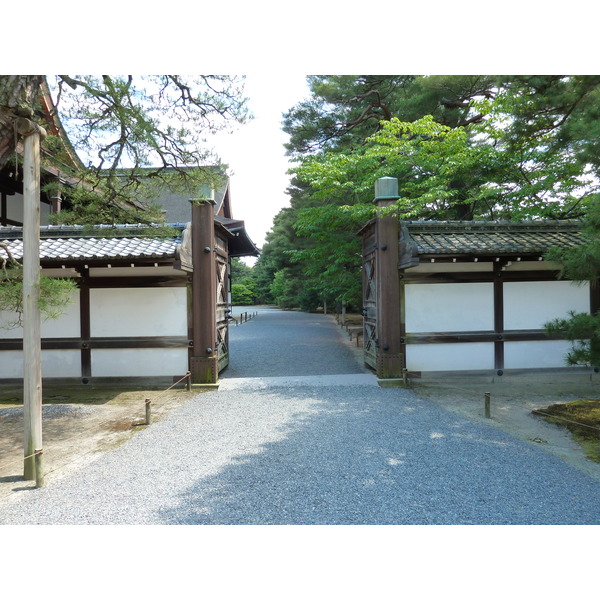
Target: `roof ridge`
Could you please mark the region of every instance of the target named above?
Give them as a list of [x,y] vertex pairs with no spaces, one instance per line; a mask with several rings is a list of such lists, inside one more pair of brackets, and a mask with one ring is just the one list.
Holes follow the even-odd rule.
[[[126,234],[130,234],[148,237],[148,229],[166,227],[183,231],[187,224],[185,223],[175,223],[153,224],[136,223],[138,224],[106,224],[84,225],[45,225],[40,227],[40,236],[42,239],[62,236],[69,237],[94,237],[95,232],[112,232],[116,234],[114,237],[125,237]],[[21,238],[23,233],[23,226],[0,226],[0,237],[7,239]]]
[[425,231],[444,231],[448,232],[453,231],[464,233],[486,231],[510,232],[511,231],[552,231],[581,230],[584,224],[582,220],[555,220],[547,219],[545,220],[513,221],[505,220],[487,221],[403,221],[402,224],[406,225],[410,232]]

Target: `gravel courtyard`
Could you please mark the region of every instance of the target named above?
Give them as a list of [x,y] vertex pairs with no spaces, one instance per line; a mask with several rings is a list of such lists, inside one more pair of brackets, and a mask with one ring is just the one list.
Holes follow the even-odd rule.
[[41,489],[22,490],[13,501],[0,510],[0,524],[398,524],[600,524],[600,481],[535,445],[497,427],[448,409],[412,390],[380,387],[375,377],[362,366],[351,346],[343,342],[340,331],[329,317],[262,309],[254,320],[231,329],[232,364],[224,374],[219,390],[198,395],[174,409],[170,414],[88,465]]

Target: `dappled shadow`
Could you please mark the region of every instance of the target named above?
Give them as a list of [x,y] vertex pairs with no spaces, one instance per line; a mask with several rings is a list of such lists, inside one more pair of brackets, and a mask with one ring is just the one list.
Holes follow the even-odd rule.
[[263,443],[257,451],[237,454],[217,473],[198,480],[179,496],[177,505],[159,512],[160,521],[169,524],[521,524],[599,523],[600,511],[596,503],[580,502],[576,491],[561,477],[568,470],[568,482],[579,477],[581,485],[596,487],[587,497],[592,497],[600,491],[600,487],[554,458],[493,428],[463,420],[407,392],[398,390],[378,390],[367,403],[349,387],[318,390],[319,401],[310,412],[279,429],[277,440]]
[[0,477],[0,483],[4,483],[19,482],[24,481],[23,476],[15,475],[13,476],[4,476]]

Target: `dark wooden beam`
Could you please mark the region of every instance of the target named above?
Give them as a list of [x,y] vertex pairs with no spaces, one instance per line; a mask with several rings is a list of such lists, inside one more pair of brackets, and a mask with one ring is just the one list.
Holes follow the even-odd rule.
[[494,344],[494,367],[499,374],[504,370],[505,351],[504,344],[504,288],[503,284],[505,272],[502,269],[505,263],[494,262],[493,275],[493,300],[494,322],[494,330],[496,337]]
[[[501,333],[494,331],[467,331],[407,333],[404,339],[405,343],[410,344],[471,343],[484,342],[490,342],[497,343],[501,342],[528,341],[542,341],[550,339],[543,329],[533,329],[531,330],[517,330],[505,331]],[[563,337],[554,337],[551,339],[567,339]]]
[[[87,338],[42,338],[41,343],[42,350],[84,350],[88,352],[94,349],[121,349],[144,348],[177,348],[188,347],[189,341],[186,336],[139,336],[137,337],[109,337]],[[7,350],[23,350],[22,338],[0,340],[0,351]]]
[[[408,270],[401,274],[401,277],[405,283],[417,283],[421,284],[434,283],[467,283],[490,282],[495,281],[494,271],[459,272],[455,273],[442,272],[438,273],[415,273]],[[508,271],[502,271],[502,277],[503,281],[520,281],[524,282],[531,281],[557,281],[558,271],[552,270],[526,271]]]
[[600,309],[600,282],[596,280],[590,282],[590,314],[595,315]]
[[92,375],[91,356],[91,350],[89,346],[86,342],[91,336],[91,309],[89,279],[89,269],[82,268],[78,270],[81,276],[78,282],[80,293],[80,317],[81,359],[81,374],[82,378],[88,378]]

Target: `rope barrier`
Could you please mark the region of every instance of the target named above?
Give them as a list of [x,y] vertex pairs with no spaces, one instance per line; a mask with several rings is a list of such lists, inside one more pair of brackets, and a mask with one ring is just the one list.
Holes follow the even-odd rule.
[[[538,409],[532,409],[531,412],[542,416],[547,416],[552,418],[557,419],[597,431],[598,431],[600,435],[600,428],[586,424],[571,420],[565,418],[560,416],[544,412]],[[475,395],[475,391],[455,385],[446,385],[445,383],[444,388],[447,389],[452,389],[460,391],[468,394],[469,395]]]
[[227,318],[234,321],[236,325],[236,327],[241,324],[245,323],[254,318],[257,317],[258,313],[257,311],[250,313],[246,312],[240,313],[237,317],[231,316]]
[[590,425],[570,420],[560,416],[547,413],[542,412],[544,411],[536,410],[532,410],[532,413],[550,417],[554,419],[562,420],[579,426],[587,428],[592,429],[600,433],[600,428]]
[[[95,424],[87,428],[82,429],[78,434],[71,436],[62,441],[74,440],[81,437],[91,430],[97,429],[102,426],[112,422],[116,419],[112,418]],[[16,459],[13,459],[5,463],[0,464],[0,470],[23,461],[34,457],[42,453],[43,449],[35,451],[33,454]],[[191,376],[191,372],[189,370],[186,375],[158,394],[154,400],[161,398],[166,393]],[[94,451],[89,451],[80,454],[74,459],[65,461],[61,465],[50,470],[45,470],[46,475],[55,471],[61,467],[76,461],[80,457],[89,454]]]

